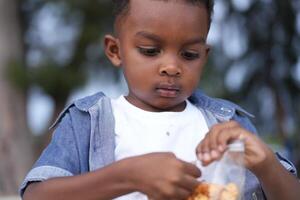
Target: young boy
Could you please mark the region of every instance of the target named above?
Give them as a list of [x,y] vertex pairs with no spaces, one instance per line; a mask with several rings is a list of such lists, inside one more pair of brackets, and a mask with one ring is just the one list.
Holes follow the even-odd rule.
[[104,41],[107,56],[115,66],[123,69],[129,91],[127,95],[112,100],[101,93],[76,101],[64,110],[58,120],[56,129],[51,142],[27,176],[21,186],[21,194],[25,200],[68,200],[146,199],[163,200],[186,199],[199,183],[196,179],[201,176],[201,171],[191,162],[198,158],[206,165],[222,156],[228,143],[236,139],[242,139],[245,143],[245,165],[247,170],[244,199],[287,199],[291,200],[300,198],[300,183],[290,172],[296,173],[290,162],[275,154],[254,134],[255,130],[247,118],[249,114],[239,107],[229,102],[208,97],[196,90],[201,73],[209,52],[206,40],[210,24],[212,1],[208,0],[119,0],[115,2],[117,9],[115,24],[115,35],[106,35]]

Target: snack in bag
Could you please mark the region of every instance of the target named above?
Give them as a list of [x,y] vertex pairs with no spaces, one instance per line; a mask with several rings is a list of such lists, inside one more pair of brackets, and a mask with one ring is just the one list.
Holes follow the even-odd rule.
[[242,140],[237,140],[232,143],[228,145],[228,149],[223,155],[221,159],[210,164],[206,167],[201,165],[200,161],[197,161],[196,164],[202,171],[202,175],[200,179],[201,182],[194,191],[194,193],[186,200],[241,200],[243,196],[243,191],[245,179],[244,154],[244,144]]

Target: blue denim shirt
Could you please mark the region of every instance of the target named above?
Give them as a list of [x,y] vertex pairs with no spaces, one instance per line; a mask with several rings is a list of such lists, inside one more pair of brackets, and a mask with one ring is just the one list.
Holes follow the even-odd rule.
[[[98,169],[110,164],[115,161],[114,155],[115,147],[114,119],[109,98],[102,93],[98,93],[76,101],[64,109],[52,127],[56,127],[50,143],[41,155],[27,175],[20,187],[20,194],[23,195],[25,189],[30,182],[41,181],[56,177],[71,176],[77,175]],[[256,135],[256,130],[247,117],[254,117],[238,106],[228,101],[209,97],[197,90],[189,99],[202,113],[209,127],[217,123],[232,120],[239,122],[245,128]],[[246,171],[246,181],[244,191],[244,199],[265,199],[262,189],[257,178],[250,171]],[[277,154],[279,160],[287,170],[296,175],[295,168],[292,163]]]

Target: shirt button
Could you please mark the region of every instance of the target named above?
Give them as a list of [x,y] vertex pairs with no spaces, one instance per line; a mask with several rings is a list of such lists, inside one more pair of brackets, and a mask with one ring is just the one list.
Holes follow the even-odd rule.
[[231,113],[233,111],[230,109],[225,107],[221,107],[221,111]]
[[256,192],[252,193],[252,200],[258,200],[256,193],[254,193]]

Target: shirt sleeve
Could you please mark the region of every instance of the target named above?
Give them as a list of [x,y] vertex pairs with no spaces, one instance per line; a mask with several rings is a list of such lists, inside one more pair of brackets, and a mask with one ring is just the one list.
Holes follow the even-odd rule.
[[71,115],[67,112],[62,118],[54,132],[50,143],[43,152],[32,168],[28,173],[25,178],[20,187],[20,194],[22,197],[26,188],[31,182],[35,182],[44,181],[48,179],[56,177],[71,176],[75,175],[80,173],[80,163],[79,159],[78,148],[74,134],[72,123]]

